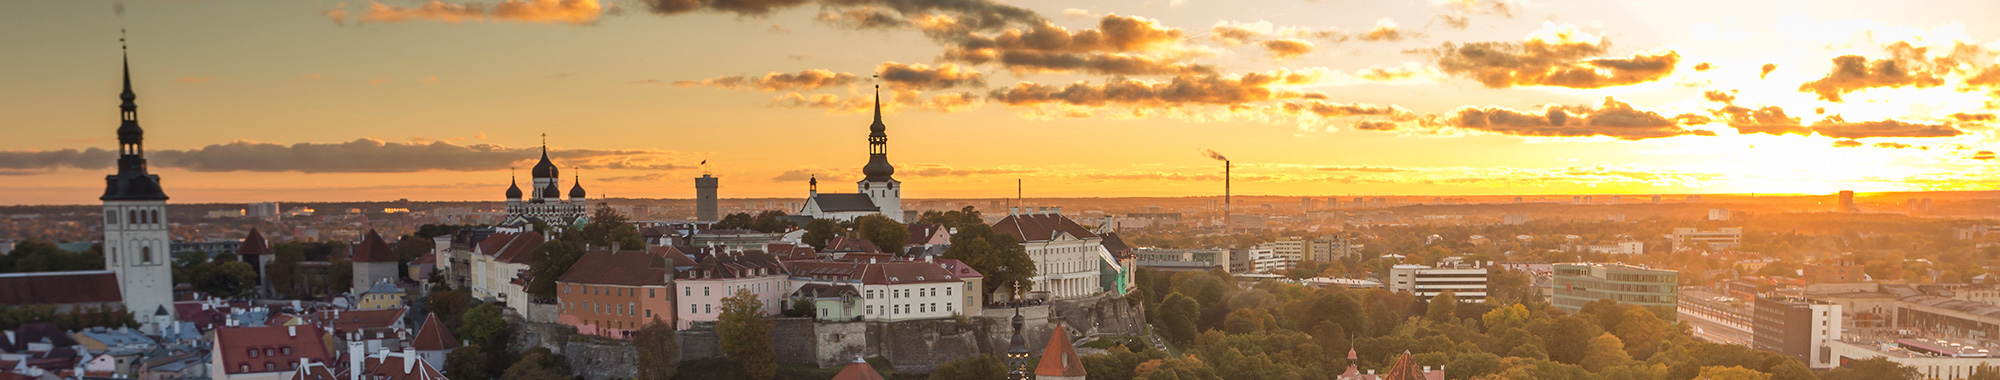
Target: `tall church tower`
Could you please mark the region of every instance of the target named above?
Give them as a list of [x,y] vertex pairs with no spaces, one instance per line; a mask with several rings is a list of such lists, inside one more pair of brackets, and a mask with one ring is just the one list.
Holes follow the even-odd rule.
[[161,188],[159,176],[148,173],[143,146],[143,131],[136,118],[136,96],[132,89],[128,57],[125,62],[121,110],[121,124],[117,131],[119,143],[118,173],[106,176],[107,186],[100,199],[103,203],[105,219],[103,246],[106,267],[115,273],[127,312],[132,313],[147,333],[158,333],[162,319],[172,320],[172,286],[166,204],[168,197]]
[[874,121],[870,128],[871,132],[868,137],[870,157],[868,163],[862,168],[866,178],[857,183],[859,192],[869,197],[881,214],[899,222],[905,222],[900,200],[901,183],[893,178],[894,168],[886,159],[887,147],[886,125],[882,122],[880,102],[880,90],[877,84],[875,93]]

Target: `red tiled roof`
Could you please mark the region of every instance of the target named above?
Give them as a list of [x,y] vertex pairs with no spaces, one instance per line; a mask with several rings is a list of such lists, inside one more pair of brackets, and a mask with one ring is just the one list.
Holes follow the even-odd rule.
[[352,262],[394,262],[398,261],[396,256],[389,244],[378,234],[376,230],[370,229],[360,243],[353,247]]
[[1063,325],[1058,324],[1053,329],[1048,344],[1042,352],[1040,361],[1034,373],[1038,376],[1048,376],[1081,377],[1086,376],[1086,372],[1066,331]]
[[825,251],[832,252],[842,251],[852,252],[879,253],[883,251],[872,242],[867,240],[842,236],[829,240],[825,246]]
[[1102,239],[1102,245],[1112,256],[1116,260],[1123,260],[1133,257],[1133,252],[1129,245],[1127,245],[1117,233],[1112,232],[1101,235]]
[[435,313],[429,313],[419,330],[412,344],[414,349],[425,351],[438,351],[456,348],[460,343],[449,329],[442,325]]
[[776,257],[781,261],[806,260],[818,259],[818,254],[810,245],[800,245],[772,243],[766,245],[765,251]]
[[307,316],[308,324],[333,327],[337,333],[344,333],[366,329],[392,327],[402,318],[407,309],[403,308],[368,310],[345,310],[337,312],[333,311],[321,311]]
[[886,379],[865,362],[857,360],[845,367],[831,379],[834,380],[883,380]]
[[310,362],[301,369],[296,372],[286,380],[343,380],[334,374],[324,362]]
[[649,252],[655,255],[663,257],[668,259],[673,267],[689,267],[698,264],[691,256],[687,255],[682,248],[675,246],[654,246],[649,248]]
[[975,269],[956,259],[936,259],[936,264],[945,269],[950,273],[964,279],[979,278],[983,278],[983,275]]
[[908,230],[909,239],[906,245],[918,245],[929,244],[932,238],[939,233],[945,232],[945,228],[941,225],[937,224],[917,223],[912,223],[905,226]]
[[1385,375],[1380,378],[1382,380],[1426,380],[1427,374],[1412,361],[1410,354],[1407,351],[1400,355],[1394,364],[1387,370]]
[[992,226],[994,231],[1016,237],[1018,242],[1047,241],[1055,239],[1058,232],[1073,236],[1079,239],[1086,239],[1099,237],[1086,228],[1059,214],[1038,214],[1020,214],[1010,215]]
[[761,251],[747,251],[745,252],[721,252],[709,254],[699,260],[695,266],[676,274],[676,278],[689,280],[738,278],[785,274],[785,266],[774,257]]
[[[325,345],[325,333],[319,328],[312,325],[293,326],[227,327],[215,330],[216,350],[222,357],[221,361],[225,373],[231,375],[249,373],[275,372],[292,370],[302,358],[320,362],[329,362],[332,358]],[[276,369],[265,371],[265,363],[270,363]],[[249,356],[252,349],[257,351],[256,357]],[[290,354],[285,354],[285,348],[290,348]]]
[[436,257],[435,253],[425,253],[425,254],[416,258],[412,260],[409,264],[414,266],[417,265],[431,264],[434,265],[436,261]]
[[271,253],[267,241],[257,229],[253,227],[244,239],[236,254],[240,256],[248,256],[268,254]]
[[491,235],[479,244],[478,249],[480,253],[493,257],[495,261],[518,264],[528,264],[532,258],[532,252],[544,243],[544,237],[539,233],[530,231],[522,233],[502,233]]
[[570,269],[560,277],[559,282],[583,284],[638,286],[666,285],[674,275],[674,269],[668,266],[668,261],[663,257],[636,250],[627,250],[616,252],[601,248],[596,248],[588,251],[572,265]]
[[370,379],[397,380],[446,380],[440,371],[419,358],[395,353],[371,355],[365,359],[361,378]]
[[963,281],[940,266],[931,263],[915,262],[873,263],[794,261],[786,263],[792,276],[806,278],[820,278],[829,277],[843,280],[858,281],[864,284],[876,285],[943,282],[954,282]]
[[79,271],[75,272],[40,272],[0,274],[0,305],[63,304],[123,302],[115,273],[108,271]]

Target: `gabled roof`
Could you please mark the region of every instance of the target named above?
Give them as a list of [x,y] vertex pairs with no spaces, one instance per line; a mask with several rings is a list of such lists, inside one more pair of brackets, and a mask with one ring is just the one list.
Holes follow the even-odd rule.
[[253,227],[243,240],[236,254],[239,256],[249,256],[271,254],[267,241],[257,229]]
[[370,229],[359,244],[353,247],[352,262],[397,262],[398,259],[389,244],[374,229]]
[[624,250],[615,252],[604,248],[594,248],[584,253],[559,279],[560,282],[582,284],[634,286],[658,286],[668,284],[674,275],[674,269],[668,266],[667,258],[636,250]]
[[676,277],[683,280],[703,280],[740,278],[775,275],[785,275],[785,267],[774,257],[766,253],[754,250],[741,252],[721,252],[711,253],[700,259],[694,267],[678,273]]
[[0,335],[0,338],[11,338],[11,341],[4,341],[5,346],[0,346],[10,352],[20,352],[25,351],[29,343],[38,343],[46,341],[57,347],[75,346],[77,342],[53,323],[45,322],[32,322],[18,326],[12,334]]
[[825,245],[824,250],[828,252],[851,252],[882,253],[883,251],[875,244],[869,240],[843,236],[839,236],[828,241]]
[[0,305],[65,304],[122,302],[122,298],[116,276],[113,272],[106,270],[94,271],[9,273],[0,275]]
[[544,242],[544,237],[536,232],[530,231],[521,233],[500,233],[489,236],[477,246],[478,252],[493,257],[495,261],[516,264],[528,264],[532,258],[532,252],[541,246]]
[[1125,260],[1133,257],[1133,250],[1122,239],[1115,231],[1101,235],[1103,239],[1101,243],[1104,248],[1109,251],[1113,258],[1117,260]]
[[360,378],[369,379],[394,380],[446,380],[445,376],[437,369],[414,355],[396,352],[380,352],[367,356],[362,366]]
[[781,261],[810,260],[818,258],[818,252],[808,245],[801,245],[772,243],[766,245],[765,251]]
[[1378,379],[1383,380],[1440,380],[1444,377],[1442,370],[1426,372],[1413,361],[1409,352],[1405,351],[1397,359],[1395,363],[1388,368],[1385,374]]
[[954,275],[962,279],[983,278],[983,274],[972,268],[961,261],[956,259],[935,259],[937,265],[938,265]]
[[909,239],[906,245],[916,245],[933,244],[933,239],[942,235],[945,243],[949,242],[949,234],[947,229],[940,224],[918,223],[913,223],[905,225],[908,230]]
[[1034,214],[1018,214],[1010,215],[992,226],[995,232],[1013,236],[1021,243],[1040,241],[1049,241],[1057,239],[1062,233],[1080,239],[1099,238],[1096,234],[1062,215],[1051,213],[1036,213]]
[[415,350],[428,351],[437,351],[448,350],[458,347],[459,342],[450,330],[443,325],[435,313],[429,313],[415,336],[412,346]]
[[873,203],[872,199],[865,194],[855,193],[818,193],[807,201],[816,203],[821,211],[826,212],[865,211],[880,211],[879,207]]
[[862,283],[874,285],[887,285],[917,283],[958,282],[963,281],[935,264],[919,262],[895,262],[887,263],[866,264],[860,279]]
[[1086,377],[1086,371],[1064,326],[1057,323],[1051,333],[1048,344],[1042,352],[1040,361],[1034,372],[1038,376]]
[[[333,357],[327,350],[324,331],[313,325],[292,326],[226,327],[215,330],[216,352],[223,356],[220,360],[226,375],[288,371],[303,358],[318,362],[329,362]],[[265,363],[272,363],[275,370],[265,371]],[[257,357],[249,356],[252,349],[257,351]],[[290,354],[286,354],[285,348],[289,348]],[[263,353],[269,348],[269,356]],[[246,372],[243,366],[249,366]]]
[[685,253],[693,248],[684,248],[676,246],[654,246],[649,248],[649,253],[663,257],[670,261],[672,266],[676,268],[681,268],[694,266],[697,262],[689,255]]
[[362,294],[403,294],[405,291],[391,282],[386,280],[378,281]]
[[886,379],[876,371],[867,362],[857,359],[845,367],[832,378],[832,380],[883,380]]
[[289,378],[286,380],[344,380],[336,376],[336,374],[323,362],[311,362],[309,361]]

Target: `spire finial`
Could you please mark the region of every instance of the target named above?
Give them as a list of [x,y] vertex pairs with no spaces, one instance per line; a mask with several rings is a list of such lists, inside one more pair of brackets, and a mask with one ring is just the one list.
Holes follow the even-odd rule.
[[541,141],[542,147],[545,153],[547,152],[547,134],[545,133],[541,133]]
[[881,122],[881,110],[880,93],[879,74],[874,76],[878,81],[878,83],[874,85],[875,90],[874,111],[874,119],[875,123],[880,124]]

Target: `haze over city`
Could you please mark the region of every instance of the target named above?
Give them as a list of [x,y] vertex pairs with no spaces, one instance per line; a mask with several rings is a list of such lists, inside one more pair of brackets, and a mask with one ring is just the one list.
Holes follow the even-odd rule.
[[1020,179],[1030,197],[1211,196],[1219,191],[1221,167],[1202,153],[1210,149],[1232,158],[1237,194],[1337,195],[1794,193],[1992,189],[1995,28],[1992,2],[1829,3],[1464,1],[1350,2],[1331,1],[967,2],[924,3],[533,0],[494,3],[389,1],[0,2],[0,48],[14,58],[0,61],[0,117],[10,121],[0,155],[7,204],[86,204],[115,155],[111,137],[121,29],[128,42],[155,171],[169,177],[177,202],[246,201],[489,200],[533,163],[545,133],[552,157],[601,197],[692,198],[688,179],[706,171],[725,179],[723,197],[797,197],[811,176],[842,183],[856,181],[873,85],[881,84],[892,152],[915,198],[995,198],[1012,196]]

